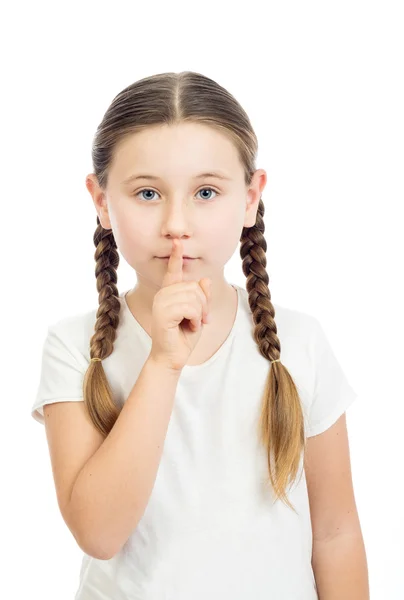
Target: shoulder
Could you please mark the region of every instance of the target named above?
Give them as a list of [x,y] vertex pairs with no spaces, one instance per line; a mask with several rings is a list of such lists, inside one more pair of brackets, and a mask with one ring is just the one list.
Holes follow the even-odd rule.
[[84,365],[89,362],[89,342],[94,330],[97,308],[63,317],[51,323],[48,327],[47,342],[52,343],[62,352],[72,354],[78,361]]
[[275,310],[275,320],[277,327],[282,330],[283,334],[288,336],[291,335],[307,341],[311,340],[316,335],[319,324],[318,319],[313,315],[309,313],[274,303],[273,305]]
[[[281,344],[282,343],[282,337],[286,344],[287,339],[310,343],[318,334],[321,327],[317,318],[310,313],[287,307],[278,303],[272,302],[275,314],[274,319]],[[245,309],[250,315],[252,320],[251,310],[249,305],[248,294],[247,290],[239,286],[242,302]]]
[[[83,366],[87,366],[90,359],[90,340],[94,333],[99,308],[98,306],[89,310],[85,310],[62,317],[48,326],[48,334],[47,339],[55,340],[55,344],[59,347],[75,355],[75,356]],[[124,321],[122,312],[123,300],[123,293],[121,293],[118,298],[121,306],[119,330],[124,326]]]

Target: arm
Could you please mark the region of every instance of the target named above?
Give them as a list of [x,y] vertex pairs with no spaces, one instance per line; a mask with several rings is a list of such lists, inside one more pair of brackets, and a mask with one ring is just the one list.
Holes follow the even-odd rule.
[[345,412],[334,425],[319,435],[308,438],[305,455],[305,471],[310,507],[310,512],[313,536],[313,544],[312,565],[320,600],[369,600],[369,592],[367,566],[365,550],[353,489]]
[[312,565],[316,583],[319,600],[369,600],[369,588],[367,563],[365,549],[361,530],[339,534],[327,540],[313,540],[313,546]]
[[157,364],[149,357],[145,363],[131,392],[110,432],[101,445],[80,471],[72,489],[69,508],[72,518],[76,521],[88,548],[92,548],[97,555],[107,559],[116,554],[129,537],[144,512],[154,485],[174,402],[175,394],[180,372],[171,371]]

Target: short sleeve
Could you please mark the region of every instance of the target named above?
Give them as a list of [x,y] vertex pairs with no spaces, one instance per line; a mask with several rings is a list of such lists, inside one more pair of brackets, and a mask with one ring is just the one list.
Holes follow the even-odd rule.
[[83,385],[85,370],[75,354],[75,350],[69,342],[66,333],[55,325],[51,325],[48,329],[42,350],[42,358],[39,384],[35,400],[31,408],[31,416],[40,423],[44,424],[43,406],[48,403],[52,403],[64,401],[83,401]]
[[313,330],[311,340],[311,354],[314,366],[314,381],[311,405],[309,411],[309,419],[306,437],[315,436],[325,431],[337,421],[358,396],[357,392],[351,386],[341,366],[319,321],[313,317]]

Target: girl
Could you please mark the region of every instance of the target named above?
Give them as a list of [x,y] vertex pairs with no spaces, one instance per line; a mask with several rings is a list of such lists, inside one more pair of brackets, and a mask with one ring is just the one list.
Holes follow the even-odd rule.
[[[99,309],[63,319],[49,327],[43,348],[41,379],[31,415],[45,425],[59,507],[64,520],[84,553],[76,600],[263,600],[366,599],[366,556],[351,481],[345,411],[356,398],[316,317],[271,303],[266,266],[262,192],[266,183],[266,171],[254,168],[258,142],[247,115],[232,95],[208,77],[192,72],[159,74],[135,82],[114,98],[95,134],[92,156],[94,172],[85,180],[98,216],[94,240]],[[247,290],[226,281],[222,270],[239,243]],[[137,274],[135,288],[119,294],[117,286],[118,248]]]

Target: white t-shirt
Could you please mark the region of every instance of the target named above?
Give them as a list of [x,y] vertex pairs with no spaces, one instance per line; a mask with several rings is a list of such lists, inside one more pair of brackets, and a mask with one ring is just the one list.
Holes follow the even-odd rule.
[[[184,367],[178,381],[175,400],[155,484],[143,517],[119,553],[109,560],[99,560],[84,554],[76,600],[252,600],[318,600],[311,563],[312,534],[306,482],[302,461],[296,482],[288,487],[288,496],[298,515],[279,500],[274,503],[269,485],[265,484],[268,466],[265,448],[258,445],[257,427],[265,381],[270,364],[260,353],[253,337],[254,325],[246,290],[232,283],[238,294],[238,309],[231,333],[216,353],[201,365]],[[318,320],[309,314],[286,308],[273,303],[278,336],[281,344],[281,359],[293,378],[301,398],[307,437],[319,434],[335,423],[357,396],[347,379]],[[95,310],[63,319],[50,326],[44,343],[40,381],[36,399],[31,409],[31,415],[43,425],[43,404],[64,401],[83,401],[82,384],[89,362],[89,341],[94,331]],[[102,362],[117,404],[123,406],[151,350],[151,338],[131,313],[126,301],[126,291],[120,294],[121,312],[113,353]]]

